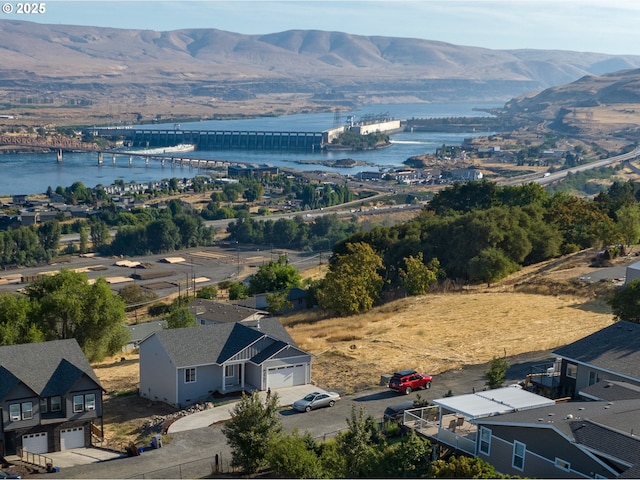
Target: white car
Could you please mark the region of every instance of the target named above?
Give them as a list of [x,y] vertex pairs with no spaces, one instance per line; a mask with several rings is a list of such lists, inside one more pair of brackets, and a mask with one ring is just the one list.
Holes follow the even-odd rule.
[[324,407],[330,407],[334,406],[336,401],[340,400],[340,395],[335,392],[314,392],[307,395],[302,399],[298,400],[293,403],[293,408],[301,412],[308,412],[314,409]]

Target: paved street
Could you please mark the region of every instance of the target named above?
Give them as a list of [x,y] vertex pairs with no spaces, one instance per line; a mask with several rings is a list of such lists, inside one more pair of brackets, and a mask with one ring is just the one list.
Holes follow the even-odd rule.
[[[213,425],[172,433],[162,448],[144,452],[140,456],[64,468],[58,473],[46,474],[46,478],[192,478],[210,475],[215,467],[216,454],[221,466],[225,468],[230,460],[230,452],[221,429],[221,422]],[[385,407],[398,402],[419,397],[430,401],[444,396],[450,391],[455,395],[467,394],[484,388],[484,372],[489,368],[486,364],[446,372],[435,376],[431,389],[414,392],[407,396],[391,391],[384,387],[376,388],[345,397],[332,408],[327,408],[301,414],[286,407],[280,413],[285,431],[292,432],[295,428],[300,432],[308,432],[319,440],[330,438],[347,426],[346,421],[353,407],[362,407],[376,419],[381,419]],[[507,385],[521,380],[531,371],[531,367],[552,360],[551,351],[524,354],[509,358],[510,367],[507,373]]]

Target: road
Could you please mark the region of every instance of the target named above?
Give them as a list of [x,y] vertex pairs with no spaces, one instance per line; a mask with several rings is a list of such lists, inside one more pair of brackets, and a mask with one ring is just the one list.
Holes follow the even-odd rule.
[[[216,453],[224,464],[230,460],[230,451],[220,425],[216,425],[173,434],[161,449],[145,452],[140,456],[66,468],[59,473],[47,474],[47,478],[203,478],[211,473]],[[340,431],[345,429],[353,407],[362,408],[376,419],[381,419],[386,406],[406,400],[416,400],[418,396],[431,402],[450,393],[457,395],[467,394],[484,389],[484,373],[489,369],[487,364],[466,367],[436,375],[431,389],[414,392],[407,396],[391,391],[385,387],[381,387],[346,396],[333,407],[305,413],[298,413],[287,407],[279,412],[285,432],[296,430],[300,433],[308,432],[319,441],[333,437]],[[510,366],[505,384],[515,383],[525,378],[533,366],[553,362],[553,357],[550,351],[528,353],[508,358]]]
[[616,163],[632,160],[640,156],[640,146],[630,152],[612,157],[588,163],[564,170],[557,171],[552,173],[541,176],[537,173],[532,175],[525,175],[499,182],[500,185],[517,185],[532,182],[544,185],[552,183],[565,177],[570,173],[576,173],[598,168],[609,166]]

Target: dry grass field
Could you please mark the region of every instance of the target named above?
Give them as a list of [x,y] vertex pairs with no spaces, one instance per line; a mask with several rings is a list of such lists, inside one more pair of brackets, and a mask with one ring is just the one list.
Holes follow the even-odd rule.
[[[313,362],[313,381],[321,387],[335,389],[345,394],[376,385],[381,375],[400,368],[414,368],[435,374],[469,365],[486,363],[494,357],[551,349],[579,339],[612,323],[613,317],[604,299],[610,284],[593,285],[575,280],[590,271],[589,262],[593,252],[586,252],[525,269],[491,288],[476,287],[455,293],[442,293],[402,299],[374,309],[365,314],[342,318],[320,318],[314,313],[295,314],[281,318],[287,329],[299,346],[315,355]],[[96,372],[106,390],[105,423],[106,437],[115,444],[143,438],[141,427],[153,416],[172,412],[169,407],[140,399],[136,394],[139,379],[137,354],[127,354],[95,365]],[[618,262],[630,262],[636,258],[628,257]]]

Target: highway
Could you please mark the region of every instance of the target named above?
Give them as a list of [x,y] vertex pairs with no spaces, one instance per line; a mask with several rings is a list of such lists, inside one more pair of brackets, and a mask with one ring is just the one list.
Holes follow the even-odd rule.
[[517,185],[532,182],[545,185],[555,182],[565,177],[570,173],[576,173],[598,168],[600,168],[627,161],[640,157],[640,146],[630,152],[612,157],[587,163],[564,170],[560,170],[543,176],[537,173],[536,174],[524,175],[498,182],[499,185]]

